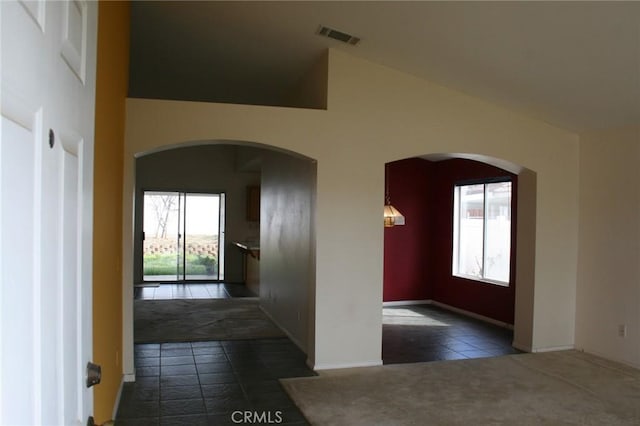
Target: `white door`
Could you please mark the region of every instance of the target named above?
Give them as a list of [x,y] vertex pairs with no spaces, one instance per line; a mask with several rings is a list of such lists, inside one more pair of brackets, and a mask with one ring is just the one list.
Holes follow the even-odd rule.
[[85,425],[93,407],[92,390],[86,387],[86,366],[92,355],[92,193],[96,47],[97,27],[97,1],[11,1],[1,0],[1,42],[0,237],[0,424],[15,425]]

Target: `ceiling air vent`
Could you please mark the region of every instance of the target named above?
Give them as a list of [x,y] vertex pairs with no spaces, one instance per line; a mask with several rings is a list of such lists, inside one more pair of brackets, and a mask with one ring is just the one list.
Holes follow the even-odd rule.
[[317,31],[317,34],[331,38],[348,44],[355,45],[360,41],[360,38],[351,35],[328,27],[320,25]]

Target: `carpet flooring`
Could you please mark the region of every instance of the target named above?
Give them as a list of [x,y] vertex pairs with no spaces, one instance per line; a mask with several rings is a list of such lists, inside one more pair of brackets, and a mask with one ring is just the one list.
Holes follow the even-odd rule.
[[134,300],[134,343],[190,342],[194,341],[252,339],[284,337],[284,333],[269,319],[259,307],[258,299],[176,299],[172,300]]
[[320,377],[283,379],[281,383],[311,424],[316,425],[528,425],[640,425],[640,370],[577,351],[563,351],[547,353],[512,355],[502,357],[410,364],[403,364],[321,372]]

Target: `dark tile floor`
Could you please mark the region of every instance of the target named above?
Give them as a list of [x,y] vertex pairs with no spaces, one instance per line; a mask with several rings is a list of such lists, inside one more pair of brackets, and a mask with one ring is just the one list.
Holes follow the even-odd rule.
[[263,423],[277,423],[291,425],[304,425],[308,424],[279,383],[278,378],[309,376],[316,375],[305,365],[305,356],[288,338],[272,339],[152,344],[135,344],[136,382],[124,384],[116,425],[236,425],[246,411],[262,417]]
[[[303,426],[307,422],[279,384],[278,378],[309,376],[316,374],[305,365],[305,356],[288,338],[272,339],[150,344],[135,344],[136,382],[124,384],[116,425],[236,425],[245,412],[266,416],[254,424],[278,423]],[[433,305],[413,305],[383,308],[383,363],[387,364],[486,357],[520,353],[511,347],[512,331],[448,311]],[[136,288],[137,299],[224,298],[248,296],[243,285],[221,284],[163,284],[158,287],[146,287]]]
[[138,286],[134,287],[134,299],[156,300],[177,299],[222,299],[242,297],[256,297],[244,284],[218,283],[163,283],[156,286]]
[[433,305],[412,305],[410,306],[388,307],[383,308],[383,364],[389,364],[488,357],[520,353],[511,346],[513,335],[511,330],[451,312]]

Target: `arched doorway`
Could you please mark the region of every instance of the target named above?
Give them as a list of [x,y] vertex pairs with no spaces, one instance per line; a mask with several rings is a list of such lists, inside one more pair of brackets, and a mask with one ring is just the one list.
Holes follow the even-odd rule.
[[[132,371],[133,321],[131,296],[135,280],[143,277],[143,221],[142,206],[146,189],[192,193],[210,192],[225,195],[225,246],[224,281],[241,282],[246,279],[247,253],[239,249],[237,243],[252,241],[256,244],[252,251],[259,263],[254,266],[254,273],[259,273],[259,282],[253,291],[260,300],[260,308],[307,354],[312,337],[314,314],[310,296],[315,288],[315,232],[314,228],[316,163],[313,159],[262,144],[230,141],[202,141],[179,144],[135,155],[131,180],[132,198],[131,211],[136,212],[131,219],[132,225],[129,231],[132,243],[125,249],[125,276],[133,277],[124,282],[124,305],[125,368],[130,358]],[[258,218],[247,218],[247,189],[258,186],[260,190],[262,207]],[[131,358],[126,355],[130,349]]]
[[[532,258],[535,229],[535,184],[535,174],[515,164],[490,157],[466,154],[433,154],[393,162],[386,165],[386,185],[391,202],[405,217],[405,225],[385,229],[385,251],[383,301],[386,308],[383,317],[383,361],[387,363],[469,358],[514,353],[512,346],[525,351],[532,320],[526,313],[532,310],[533,300],[529,293],[533,285]],[[453,330],[454,323],[465,330]],[[474,318],[468,321],[459,314]]]

